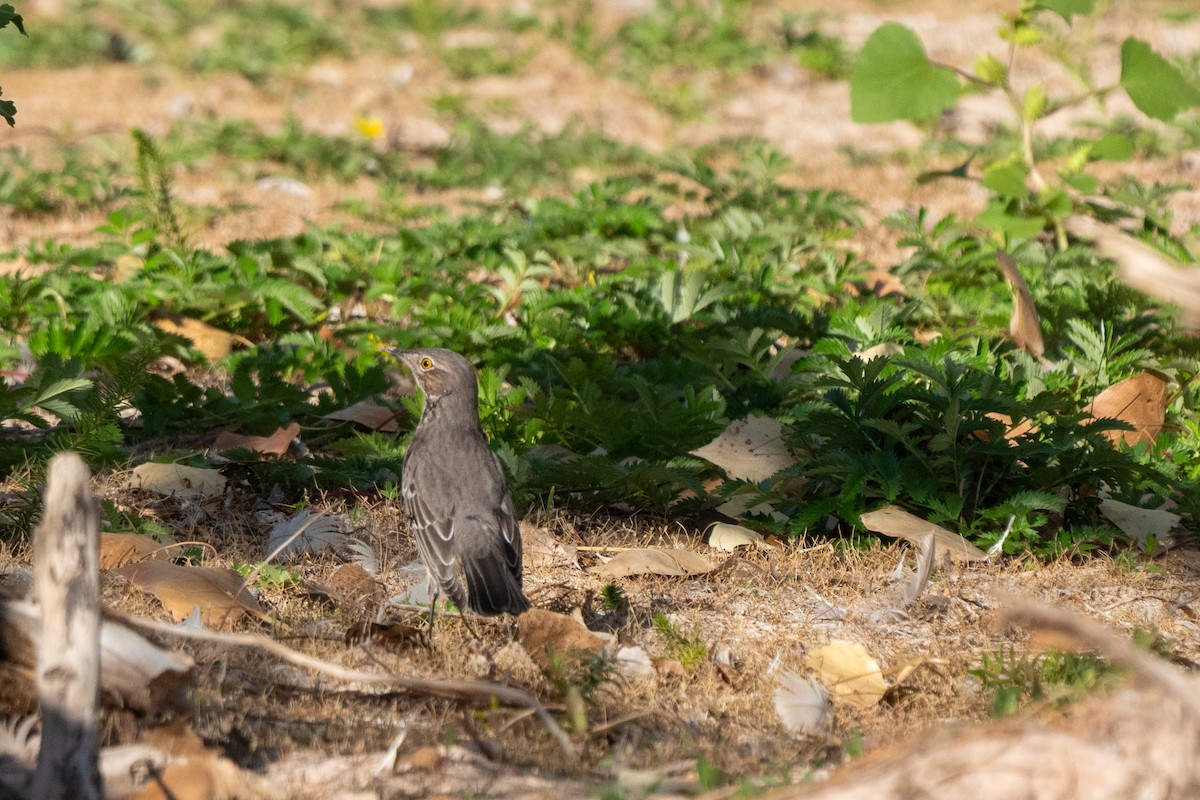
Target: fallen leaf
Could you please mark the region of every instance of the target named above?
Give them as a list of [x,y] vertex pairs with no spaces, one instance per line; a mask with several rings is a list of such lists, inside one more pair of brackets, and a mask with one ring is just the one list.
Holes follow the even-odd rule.
[[1000,269],[1012,287],[1014,302],[1014,308],[1010,319],[1009,334],[1016,344],[1036,358],[1043,356],[1045,347],[1040,327],[1040,319],[1030,291],[1013,256],[1002,250],[997,250],[997,259]]
[[828,694],[816,681],[799,675],[791,671],[784,671],[780,676],[780,682],[774,693],[774,704],[776,712],[785,728],[795,735],[817,735],[827,732],[832,724],[833,716]]
[[878,663],[861,644],[844,640],[835,640],[809,654],[804,664],[814,671],[822,682],[830,686],[834,695],[860,709],[870,708],[877,704],[887,690],[887,686]]
[[300,432],[301,426],[297,423],[292,423],[285,428],[280,428],[267,437],[262,437],[223,431],[219,434],[213,446],[217,452],[225,452],[236,449],[247,450],[265,455],[283,455]]
[[702,556],[685,550],[677,549],[644,548],[625,551],[618,554],[605,563],[592,567],[590,571],[601,578],[612,579],[636,575],[651,574],[679,577],[708,573],[716,567]]
[[891,537],[903,539],[919,547],[927,536],[932,533],[937,551],[948,553],[952,558],[963,561],[972,561],[986,559],[985,553],[960,535],[918,517],[894,505],[888,505],[874,511],[861,514],[860,519],[866,529]]
[[218,496],[224,492],[226,481],[218,470],[193,467],[175,463],[147,462],[136,467],[124,485],[126,489],[143,489],[165,495],[197,499]]
[[[1016,446],[1015,439],[1032,433],[1036,433],[1037,429],[1031,420],[1023,419],[1019,422],[1015,423],[1009,415],[998,412],[989,412],[984,415],[999,422],[1005,426],[1004,440],[1009,441],[1011,446]],[[986,430],[980,429],[974,432],[976,437],[984,441],[988,441],[990,437]]]
[[394,432],[398,430],[397,415],[395,411],[369,400],[363,400],[348,407],[327,414],[323,418],[327,420],[352,422],[371,431]]
[[710,462],[723,469],[729,477],[758,483],[771,477],[781,470],[797,462],[782,440],[783,425],[770,417],[755,416],[733,422],[715,440],[691,453]]
[[246,586],[241,575],[233,570],[218,568],[183,566],[160,560],[148,560],[126,565],[110,572],[124,577],[139,588],[155,596],[177,622],[186,619],[199,607],[202,622],[211,627],[220,627],[245,614],[261,619],[267,618],[256,599]]
[[328,549],[338,551],[344,548],[347,537],[341,533],[342,520],[340,516],[323,513],[314,513],[307,510],[301,510],[291,517],[276,524],[268,534],[267,553],[284,557],[302,553],[316,554]]
[[1164,425],[1168,391],[1168,380],[1160,373],[1144,370],[1103,390],[1086,409],[1094,418],[1115,418],[1126,422],[1133,426],[1133,431],[1106,431],[1105,435],[1113,442],[1123,441],[1131,447],[1142,441],[1151,442],[1158,436]]
[[604,649],[606,642],[589,630],[580,622],[569,616],[537,608],[533,608],[518,617],[518,641],[529,656],[541,669],[549,669],[556,655],[562,657],[580,653],[597,654]]
[[771,545],[767,544],[759,533],[745,527],[722,522],[715,522],[709,527],[708,546],[731,553],[739,547],[750,545],[762,550],[768,550],[772,549]]
[[257,780],[251,775],[243,772],[231,761],[221,756],[217,749],[206,746],[194,732],[181,721],[170,725],[147,729],[140,737],[141,743],[169,753],[169,761],[161,771],[146,774],[144,790],[132,796],[134,800],[150,800],[154,798],[170,797],[179,800],[220,800],[258,794],[261,790],[256,788]]
[[1170,538],[1170,533],[1181,520],[1180,515],[1165,510],[1141,508],[1122,502],[1106,498],[1100,500],[1100,511],[1133,541],[1140,545],[1144,544],[1151,536],[1160,544]]
[[916,569],[910,581],[905,587],[900,600],[900,610],[906,609],[914,603],[927,585],[932,571],[936,549],[933,535],[929,534],[923,542],[917,547],[917,564]]
[[151,558],[174,558],[182,549],[172,543],[164,545],[150,536],[139,534],[101,532],[100,537],[100,570],[107,570]]
[[196,319],[175,315],[156,317],[152,323],[165,332],[177,335],[190,341],[195,349],[202,353],[211,363],[229,355],[235,343],[250,346],[252,343],[242,337],[214,327]]

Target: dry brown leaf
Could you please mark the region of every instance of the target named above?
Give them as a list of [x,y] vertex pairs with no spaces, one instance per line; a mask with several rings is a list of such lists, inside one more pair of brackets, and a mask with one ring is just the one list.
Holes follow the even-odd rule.
[[232,570],[218,568],[182,566],[159,560],[137,562],[111,571],[115,574],[121,575],[144,591],[154,595],[177,622],[186,619],[199,607],[202,621],[210,627],[221,627],[244,614],[264,620],[266,616],[256,599],[246,586],[241,575]]
[[932,534],[938,552],[950,554],[952,558],[964,561],[970,561],[986,559],[985,553],[960,535],[918,517],[894,505],[888,505],[874,511],[861,514],[860,519],[866,529],[891,537],[903,539],[920,548],[928,535]]
[[346,408],[335,411],[325,415],[324,419],[335,421],[348,421],[372,431],[393,432],[398,431],[397,415],[395,411],[369,400],[363,400]]
[[[984,416],[1001,422],[1006,428],[1004,439],[1015,445],[1012,440],[1031,433],[1036,433],[1037,429],[1031,420],[1023,419],[1015,424],[1009,415],[998,412],[989,412]],[[989,438],[987,430],[975,430],[976,436],[986,442]]]
[[224,492],[226,481],[218,470],[193,467],[175,463],[146,462],[135,468],[123,487],[129,489],[143,489],[165,495],[198,499],[219,496]]
[[590,571],[601,578],[612,579],[637,575],[652,574],[676,577],[690,576],[707,573],[716,568],[706,558],[689,551],[677,549],[640,548],[622,552],[605,563],[592,567]]
[[162,330],[189,340],[209,361],[216,361],[228,355],[232,351],[234,344],[238,343],[248,346],[252,344],[244,338],[209,325],[198,320],[186,317],[172,315],[158,317],[153,320],[154,324]]
[[1000,269],[1012,287],[1014,300],[1014,309],[1010,318],[1009,335],[1017,344],[1036,358],[1040,358],[1046,351],[1040,327],[1040,319],[1030,291],[1013,257],[1003,250],[997,250],[997,259]]
[[169,760],[161,775],[147,781],[144,791],[130,796],[134,800],[160,800],[167,797],[176,800],[221,800],[238,797],[257,796],[260,791],[247,784],[251,777],[241,772],[233,762],[221,756],[217,750],[206,746],[194,732],[179,722],[171,726],[148,729],[141,737],[142,743],[169,754]]
[[1107,498],[1100,500],[1100,511],[1133,541],[1142,544],[1150,537],[1154,537],[1156,542],[1161,543],[1170,538],[1170,533],[1181,520],[1180,515],[1162,509],[1146,509]]
[[804,664],[816,673],[818,678],[832,689],[833,694],[860,709],[870,708],[878,703],[888,688],[879,665],[861,644],[844,640],[835,640],[809,654]]
[[1108,431],[1104,434],[1113,442],[1123,441],[1131,446],[1143,441],[1152,442],[1163,429],[1168,392],[1168,381],[1165,376],[1154,371],[1144,370],[1103,390],[1088,407],[1086,411],[1096,418],[1114,418],[1130,423],[1135,429],[1131,431]]
[[554,654],[564,656],[581,651],[591,654],[600,653],[607,643],[588,629],[580,622],[569,616],[537,608],[533,608],[518,617],[518,641],[532,660],[543,669],[549,668]]
[[283,455],[288,449],[300,432],[302,426],[294,422],[285,427],[281,427],[269,436],[265,437],[246,435],[225,431],[220,432],[212,448],[218,452],[225,452],[236,449],[243,449],[266,455]]
[[756,416],[733,422],[715,440],[691,453],[722,468],[730,478],[747,480],[755,483],[768,479],[781,470],[794,464],[796,460],[782,440],[783,425],[770,417]]
[[165,545],[146,535],[130,533],[117,533],[101,532],[100,537],[100,570],[108,570],[150,558],[174,558],[179,554],[180,548],[172,543]]

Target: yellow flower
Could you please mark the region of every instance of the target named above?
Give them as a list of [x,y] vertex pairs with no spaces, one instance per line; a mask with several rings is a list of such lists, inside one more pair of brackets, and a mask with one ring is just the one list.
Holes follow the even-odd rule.
[[371,116],[357,116],[354,122],[355,129],[359,134],[365,138],[373,140],[383,137],[385,132],[383,123],[379,118]]

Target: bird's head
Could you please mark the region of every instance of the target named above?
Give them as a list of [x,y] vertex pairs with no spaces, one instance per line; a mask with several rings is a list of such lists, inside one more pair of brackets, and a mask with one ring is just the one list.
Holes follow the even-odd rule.
[[475,370],[465,358],[457,353],[443,348],[425,348],[409,349],[381,346],[378,350],[390,354],[408,368],[417,384],[425,395],[427,403],[434,402],[451,395],[463,397],[473,405],[477,399],[477,388]]

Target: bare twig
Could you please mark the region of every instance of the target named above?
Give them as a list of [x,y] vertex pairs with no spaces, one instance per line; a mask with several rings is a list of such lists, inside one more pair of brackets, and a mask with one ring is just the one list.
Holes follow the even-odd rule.
[[502,702],[529,708],[536,714],[567,756],[573,758],[577,756],[577,748],[538,699],[525,691],[509,686],[483,681],[432,679],[374,673],[348,669],[297,651],[261,634],[231,633],[185,628],[151,619],[114,613],[116,617],[131,626],[162,634],[190,639],[263,650],[300,667],[320,673],[341,681],[461,700],[484,700],[493,697]]

